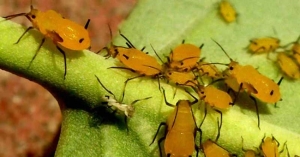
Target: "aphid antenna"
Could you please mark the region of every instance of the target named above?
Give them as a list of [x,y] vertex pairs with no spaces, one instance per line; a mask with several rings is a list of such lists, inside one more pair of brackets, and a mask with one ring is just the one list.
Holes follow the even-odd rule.
[[112,95],[113,95],[114,98],[116,98],[114,94],[103,85],[99,78],[95,75],[96,78],[99,83],[106,91]]
[[9,20],[14,18],[17,17],[21,16],[25,16],[29,13],[19,13],[17,14],[9,15],[2,18],[5,18],[5,20]]
[[224,49],[218,42],[213,39],[212,39],[221,49],[226,55],[230,60],[232,63],[233,59],[231,58],[230,57],[228,54]]
[[142,65],[144,66],[155,69],[156,70],[161,72],[161,70],[152,66],[146,65]]
[[135,48],[135,47],[125,35],[121,33],[121,30],[119,30],[119,34],[128,42],[125,42],[129,44],[131,48]]
[[216,62],[212,63],[205,63],[200,65],[210,65],[210,64],[223,65],[228,66],[230,64],[224,63],[219,63]]
[[223,122],[223,117],[222,119],[223,115],[222,117],[222,112],[216,109],[213,109],[220,114],[220,121],[221,121],[220,123],[218,118],[217,118],[218,132],[218,134],[217,134],[215,142],[217,142],[220,136],[222,124]]
[[156,51],[153,47],[151,43],[150,45],[153,50],[155,54],[161,62],[162,64],[163,62],[163,61],[160,57]]

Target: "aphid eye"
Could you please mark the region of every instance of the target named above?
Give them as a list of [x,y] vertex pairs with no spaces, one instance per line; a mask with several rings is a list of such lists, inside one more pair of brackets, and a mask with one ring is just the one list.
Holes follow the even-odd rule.
[[84,39],[85,38],[81,38],[79,41],[79,43],[82,43]]
[[270,93],[271,97],[273,95],[274,91],[273,89]]
[[34,15],[32,15],[31,18],[34,19],[37,17]]
[[232,70],[234,69],[231,65],[229,69]]
[[204,94],[203,90],[201,93],[202,94]]

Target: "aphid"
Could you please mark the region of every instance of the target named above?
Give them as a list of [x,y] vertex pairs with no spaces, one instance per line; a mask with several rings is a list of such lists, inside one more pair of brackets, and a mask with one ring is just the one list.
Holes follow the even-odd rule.
[[203,76],[207,76],[213,79],[217,79],[222,77],[222,73],[219,71],[215,65],[207,63],[208,62],[201,61],[199,62],[198,63],[197,68],[200,75]]
[[282,76],[278,83],[276,83],[272,80],[265,76],[259,73],[253,66],[249,65],[244,66],[239,64],[238,62],[232,60],[220,44],[213,40],[222,50],[230,60],[231,61],[228,65],[228,69],[224,71],[225,75],[225,83],[234,91],[239,93],[240,92],[244,90],[249,94],[251,99],[255,102],[256,109],[258,120],[258,127],[260,127],[259,114],[256,100],[254,99],[256,98],[266,103],[270,103],[274,104],[281,100],[281,96],[279,86],[283,78]]
[[205,157],[227,157],[234,156],[236,155],[232,155],[226,150],[220,146],[216,144],[216,143],[209,139],[207,140],[201,145],[205,155]]
[[220,13],[224,20],[229,23],[234,22],[236,20],[237,14],[235,10],[230,3],[226,0],[222,0],[222,2],[220,4]]
[[105,95],[101,98],[104,100],[108,107],[111,107],[118,110],[119,111],[123,112],[125,116],[125,123],[127,123],[127,118],[131,118],[133,115],[135,111],[135,110],[133,105],[138,102],[142,100],[146,100],[152,98],[150,97],[146,97],[148,98],[134,100],[132,103],[128,104],[126,104],[117,100],[116,101],[116,96],[109,90],[103,85],[99,78],[95,75],[96,78],[99,83],[108,93],[112,95],[113,96]]
[[293,45],[291,49],[291,50],[293,53],[293,57],[294,57],[298,64],[299,66],[300,64],[300,45],[299,40],[300,42],[300,35],[295,42],[290,43],[283,47],[290,46],[288,45],[293,44]]
[[250,43],[248,47],[249,51],[255,53],[259,53],[270,52],[274,51],[279,47],[280,41],[279,39],[271,37],[264,37],[266,38],[262,38],[254,39],[250,40]]
[[[142,51],[135,48],[131,48],[127,49],[124,49],[124,52],[118,52],[117,57],[126,67],[109,67],[112,68],[123,69],[132,71],[133,72],[138,73],[139,75],[128,79],[125,81],[124,90],[126,87],[128,82],[134,79],[147,76],[150,77],[157,78],[159,83],[159,76],[161,75],[163,68],[158,62],[155,57],[151,56],[147,54]],[[127,41],[128,43],[134,47],[131,43],[125,36],[121,34]],[[125,93],[125,89],[123,95],[123,97]],[[157,52],[153,49],[155,53]],[[117,51],[119,50],[118,48]],[[160,82],[159,85],[160,87]]]
[[278,52],[277,58],[277,62],[282,71],[289,77],[295,79],[296,79],[300,78],[300,71],[299,67],[295,61],[291,58],[284,52],[280,52],[279,54]]
[[[190,94],[195,100],[191,102],[187,100],[179,100],[176,105],[171,104],[166,100],[165,91],[163,88],[163,92],[165,101],[168,106],[175,107],[173,111],[169,116],[166,122],[162,122],[159,126],[153,140],[150,145],[153,143],[162,125],[168,128],[165,133],[165,136],[159,139],[158,144],[159,144],[160,156],[162,156],[162,152],[161,149],[160,144],[164,139],[164,149],[167,157],[191,156],[197,147],[195,143],[196,132],[200,132],[200,144],[201,142],[201,137],[202,133],[201,129],[197,127],[191,106],[199,101],[195,97]],[[197,152],[198,157],[198,149]]]
[[204,45],[203,43],[200,47],[198,47],[192,44],[185,44],[183,39],[183,42],[173,50],[171,52],[169,56],[167,66],[172,69],[174,69],[177,71],[189,71],[196,66],[199,59],[200,58],[201,50]]
[[[195,90],[198,94],[200,99],[204,101],[206,105],[207,105],[211,106],[214,110],[220,114],[220,127],[218,123],[218,128],[220,128],[217,135],[216,140],[217,141],[220,135],[220,130],[222,126],[222,119],[223,121],[222,114],[221,110],[228,110],[233,103],[232,99],[229,94],[223,91],[218,89],[211,85],[205,86],[206,87],[199,85],[198,88],[194,88]],[[200,127],[203,123],[207,114],[207,109],[205,105],[205,114],[203,120],[200,125]]]
[[17,44],[28,31],[35,28],[42,33],[44,37],[30,63],[34,60],[38,53],[46,38],[50,38],[56,46],[59,51],[63,55],[64,59],[65,72],[64,73],[64,80],[67,73],[66,56],[65,52],[61,49],[58,45],[71,50],[82,50],[86,49],[90,47],[90,40],[88,31],[86,30],[89,24],[90,20],[89,19],[84,27],[70,20],[64,18],[59,14],[53,10],[49,10],[45,12],[40,11],[36,9],[31,5],[31,11],[27,13],[21,13],[7,16],[3,17],[7,20],[9,20],[19,16],[25,16],[31,23],[32,21],[32,26],[27,28],[26,30],[20,37],[16,43]]
[[279,157],[279,154],[283,152],[285,147],[287,149],[287,153],[288,157],[290,156],[290,155],[288,151],[286,142],[285,142],[281,151],[279,153],[279,145],[280,145],[278,141],[276,140],[274,136],[271,137],[273,138],[269,137],[264,137],[262,140],[262,144],[261,142],[260,148],[264,156],[265,157]]
[[197,85],[199,83],[195,80],[197,79],[195,75],[193,73],[189,72],[179,72],[169,69],[168,69],[164,71],[163,75],[167,80],[172,82],[176,84],[177,85],[181,85],[193,87]]

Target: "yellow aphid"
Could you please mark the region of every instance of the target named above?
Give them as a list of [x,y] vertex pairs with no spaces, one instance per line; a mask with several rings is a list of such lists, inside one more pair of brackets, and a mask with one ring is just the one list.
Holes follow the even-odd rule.
[[220,13],[223,18],[226,22],[230,23],[236,20],[236,18],[237,14],[235,10],[232,6],[227,0],[223,0],[220,4]]
[[279,66],[284,73],[289,77],[295,79],[296,79],[300,78],[300,71],[299,67],[295,61],[284,52],[280,52],[277,57],[277,61]]
[[275,51],[279,46],[280,42],[280,40],[276,38],[270,37],[264,37],[266,38],[262,38],[254,39],[250,40],[250,43],[248,47],[249,51],[255,53],[262,53]]

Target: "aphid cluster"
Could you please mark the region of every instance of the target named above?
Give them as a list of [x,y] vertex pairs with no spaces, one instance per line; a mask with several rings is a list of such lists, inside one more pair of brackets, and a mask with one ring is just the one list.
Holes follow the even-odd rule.
[[280,69],[288,78],[293,79],[299,79],[300,77],[300,44],[299,42],[300,38],[299,36],[297,40],[290,43],[286,45],[280,45],[280,40],[276,38],[270,37],[264,37],[266,38],[262,38],[254,39],[250,40],[250,45],[249,43],[248,49],[251,53],[255,54],[268,53],[267,56],[269,60],[269,55],[271,52],[275,52],[277,56],[276,61],[275,61]]
[[284,46],[282,46],[284,50],[285,51],[279,52],[278,53],[277,58],[277,62],[279,67],[284,74],[288,77],[292,79],[299,79],[300,77],[300,42],[300,35],[297,40],[288,44]]
[[[136,48],[128,38],[120,32],[120,35],[124,38],[126,46],[118,46],[111,43],[109,47],[103,49],[108,53],[103,57],[110,58],[116,58],[123,66],[110,67],[109,69],[118,69],[131,71],[137,75],[127,79],[124,83],[123,91],[121,99],[117,100],[116,96],[101,82],[99,77],[95,75],[95,79],[105,91],[110,94],[102,97],[103,104],[114,112],[118,112],[124,115],[126,121],[134,115],[135,110],[133,105],[142,100],[147,100],[151,97],[136,100],[129,104],[123,103],[127,84],[134,79],[146,77],[156,79],[158,83],[158,92],[162,91],[162,94],[167,105],[174,108],[173,112],[169,115],[167,121],[160,124],[151,144],[155,141],[161,127],[165,126],[165,135],[158,140],[160,153],[161,157],[163,154],[160,145],[164,140],[164,151],[167,156],[192,156],[195,150],[197,151],[197,157],[200,150],[208,157],[219,156],[235,156],[220,146],[216,143],[221,134],[222,122],[223,122],[222,113],[230,109],[235,103],[241,92],[245,92],[253,101],[256,108],[259,129],[260,125],[259,113],[257,105],[257,99],[265,103],[274,104],[281,100],[281,95],[279,86],[283,78],[276,82],[261,73],[251,65],[242,65],[232,59],[218,42],[214,41],[229,59],[229,63],[216,63],[227,67],[223,70],[219,69],[215,63],[210,63],[201,58],[201,55],[204,44],[198,45],[187,43],[183,40],[182,43],[173,48],[167,56],[165,61],[156,53],[155,49],[151,46],[156,55],[156,57],[144,52],[145,47],[140,49]],[[73,50],[82,50],[90,47],[90,39],[87,29],[90,19],[84,27],[64,18],[59,14],[52,10],[44,12],[34,9],[31,5],[31,11],[28,13],[22,13],[3,17],[7,20],[20,16],[24,16],[32,22],[32,27],[27,28],[16,43],[20,42],[25,33],[34,28],[40,31],[44,36],[41,43],[32,59],[30,63],[35,59],[39,50],[43,44],[46,38],[50,38],[64,57],[64,80],[67,73],[66,55],[61,47]],[[293,54],[282,52],[278,53],[278,63],[283,72],[288,76],[295,79],[300,77],[299,69],[300,59],[300,51],[299,38],[293,44],[290,50],[287,50]],[[201,127],[208,113],[207,107],[211,108],[221,115],[217,120],[218,133],[215,140],[207,140],[202,143],[202,132]],[[274,137],[264,137],[257,151],[245,149],[245,156],[254,156],[259,155],[267,157],[278,156],[280,152],[278,151],[279,143]],[[280,40],[268,37],[266,38],[254,39],[250,40],[248,50],[254,53],[272,52],[277,50],[280,46]],[[185,90],[195,101],[180,100],[174,105],[168,102],[166,97],[164,88],[161,86],[160,81],[165,81],[174,85],[176,89],[181,88]],[[228,1],[225,0],[220,3],[220,13],[226,22],[235,22],[237,14],[235,10]],[[200,101],[205,103],[204,117],[198,126],[191,107]],[[222,84],[226,86],[225,90],[217,85]],[[286,142],[283,147],[288,150]],[[190,91],[194,92],[197,96],[196,98]],[[111,37],[112,33],[110,29]]]

